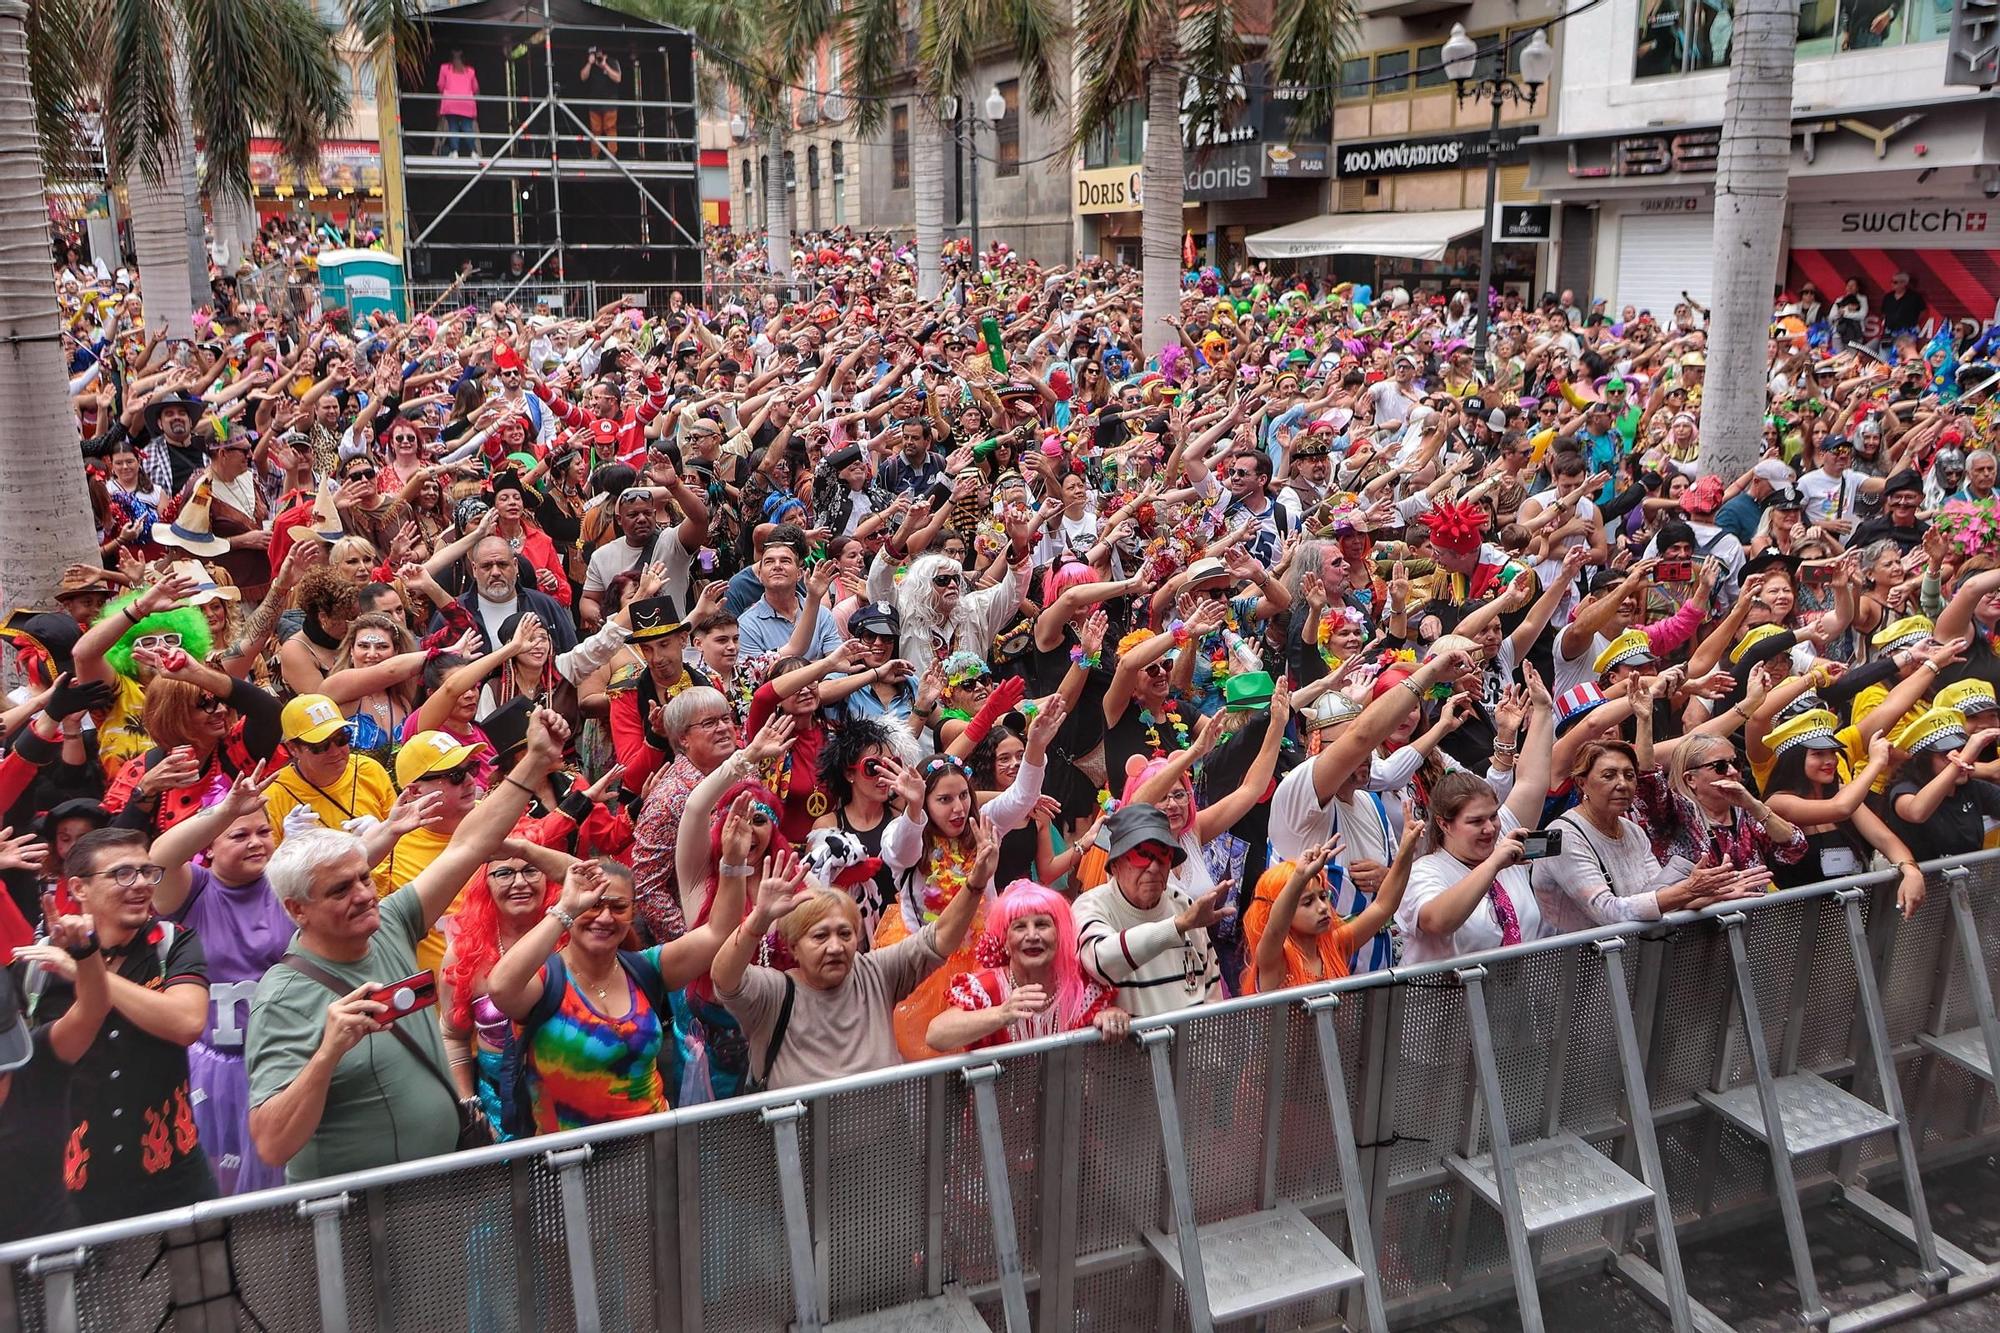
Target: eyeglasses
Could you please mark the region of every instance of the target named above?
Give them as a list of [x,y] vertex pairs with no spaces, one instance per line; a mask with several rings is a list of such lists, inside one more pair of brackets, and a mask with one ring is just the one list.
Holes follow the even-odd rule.
[[461,766],[447,770],[425,774],[419,781],[435,781],[456,787],[464,785],[473,776],[471,768]]
[[133,641],[133,647],[140,650],[157,651],[182,647],[182,637],[178,632],[164,631],[140,636]]
[[292,743],[308,753],[321,754],[332,750],[348,748],[351,744],[352,728],[343,727],[327,737],[317,742],[300,739]]
[[933,576],[931,581],[934,588],[941,590],[956,587],[963,588],[965,581],[964,576],[957,574],[939,574]]
[[489,885],[504,888],[519,879],[523,880],[543,878],[544,873],[540,867],[530,865],[520,867],[508,866],[488,867],[487,878]]
[[165,872],[163,867],[151,863],[140,865],[123,865],[100,871],[91,872],[79,878],[109,878],[120,888],[130,888],[140,884],[156,886],[162,882]]
[[392,442],[403,443],[416,443],[419,438],[415,433],[399,432],[391,435]]
[[196,702],[197,710],[205,714],[214,714],[222,711],[226,706],[223,700],[211,695],[203,694]]
[[690,731],[700,729],[713,730],[717,729],[733,731],[735,726],[733,715],[725,713],[707,716],[690,723],[688,727]]
[[1689,765],[1689,771],[1706,770],[1719,776],[1728,773],[1739,771],[1739,766],[1734,758],[1725,757],[1705,763]]
[[1170,667],[1164,661],[1155,661],[1146,664],[1142,669],[1145,674],[1164,676],[1170,673]]

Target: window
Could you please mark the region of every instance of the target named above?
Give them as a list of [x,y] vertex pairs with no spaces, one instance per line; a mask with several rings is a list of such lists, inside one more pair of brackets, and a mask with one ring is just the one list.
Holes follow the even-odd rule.
[[[1949,6],[1897,4],[1892,0],[1800,0],[1796,52],[1801,57],[1828,57],[1859,50],[1940,40],[1949,34]],[[1734,25],[1730,7],[1692,0],[1660,0],[1656,5],[1639,11],[1634,77],[1647,78],[1728,67]]]
[[1018,177],[1020,170],[1020,140],[1019,85],[1017,79],[999,82],[997,87],[1005,103],[1005,111],[994,127],[995,143],[995,176],[1000,177]]
[[1092,136],[1085,149],[1085,165],[1087,169],[1134,164],[1140,160],[1142,149],[1143,108],[1137,100],[1122,105],[1114,116]]
[[844,145],[842,141],[835,140],[831,146],[831,172],[833,180],[837,182],[844,180],[846,172],[845,168]]
[[1367,100],[1371,93],[1371,87],[1368,82],[1370,75],[1370,60],[1366,57],[1343,60],[1341,67],[1341,81],[1337,96],[1341,100]]
[[891,127],[892,189],[905,189],[911,186],[910,137],[910,113],[907,104],[891,107]]
[[787,190],[795,190],[798,185],[795,153],[791,150],[786,150],[783,156],[784,184]]
[[814,145],[809,145],[807,151],[807,176],[809,188],[816,191],[820,185],[820,159],[818,147]]
[[743,189],[747,193],[753,190],[753,171],[750,159],[746,157],[742,164],[742,181]]
[[1377,96],[1408,91],[1411,86],[1412,51],[1405,49],[1380,53],[1375,60],[1375,81],[1371,94]]
[[1417,47],[1415,85],[1420,89],[1446,86],[1451,82],[1442,67],[1442,43]]

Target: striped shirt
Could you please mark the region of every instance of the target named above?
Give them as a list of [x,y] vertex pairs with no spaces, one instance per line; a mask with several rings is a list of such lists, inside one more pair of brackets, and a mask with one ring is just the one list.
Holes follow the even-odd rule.
[[1207,929],[1195,929],[1183,937],[1174,924],[1175,917],[1193,903],[1187,895],[1170,886],[1152,909],[1140,909],[1128,901],[1114,879],[1080,896],[1073,905],[1081,963],[1087,976],[1117,991],[1117,1004],[1135,1017],[1159,1015],[1223,998],[1221,969]]

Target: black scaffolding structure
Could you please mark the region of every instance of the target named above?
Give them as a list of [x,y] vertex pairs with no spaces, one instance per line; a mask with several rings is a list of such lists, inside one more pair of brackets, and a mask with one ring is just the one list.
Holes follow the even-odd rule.
[[[449,283],[471,264],[470,283],[488,290],[545,293],[598,284],[698,290],[703,277],[696,94],[691,34],[579,0],[480,0],[423,15],[430,51],[420,79],[399,78],[397,106],[409,281],[418,286]],[[439,74],[456,51],[477,75],[474,126],[455,133],[440,114]]]

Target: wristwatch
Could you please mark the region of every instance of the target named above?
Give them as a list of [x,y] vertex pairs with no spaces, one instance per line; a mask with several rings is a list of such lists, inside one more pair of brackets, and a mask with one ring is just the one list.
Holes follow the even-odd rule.
[[86,944],[82,946],[65,946],[65,951],[73,960],[82,961],[99,952],[100,945],[94,930],[88,935]]
[[566,931],[574,928],[576,917],[563,909],[558,905],[552,905],[545,911],[545,916],[557,919]]

